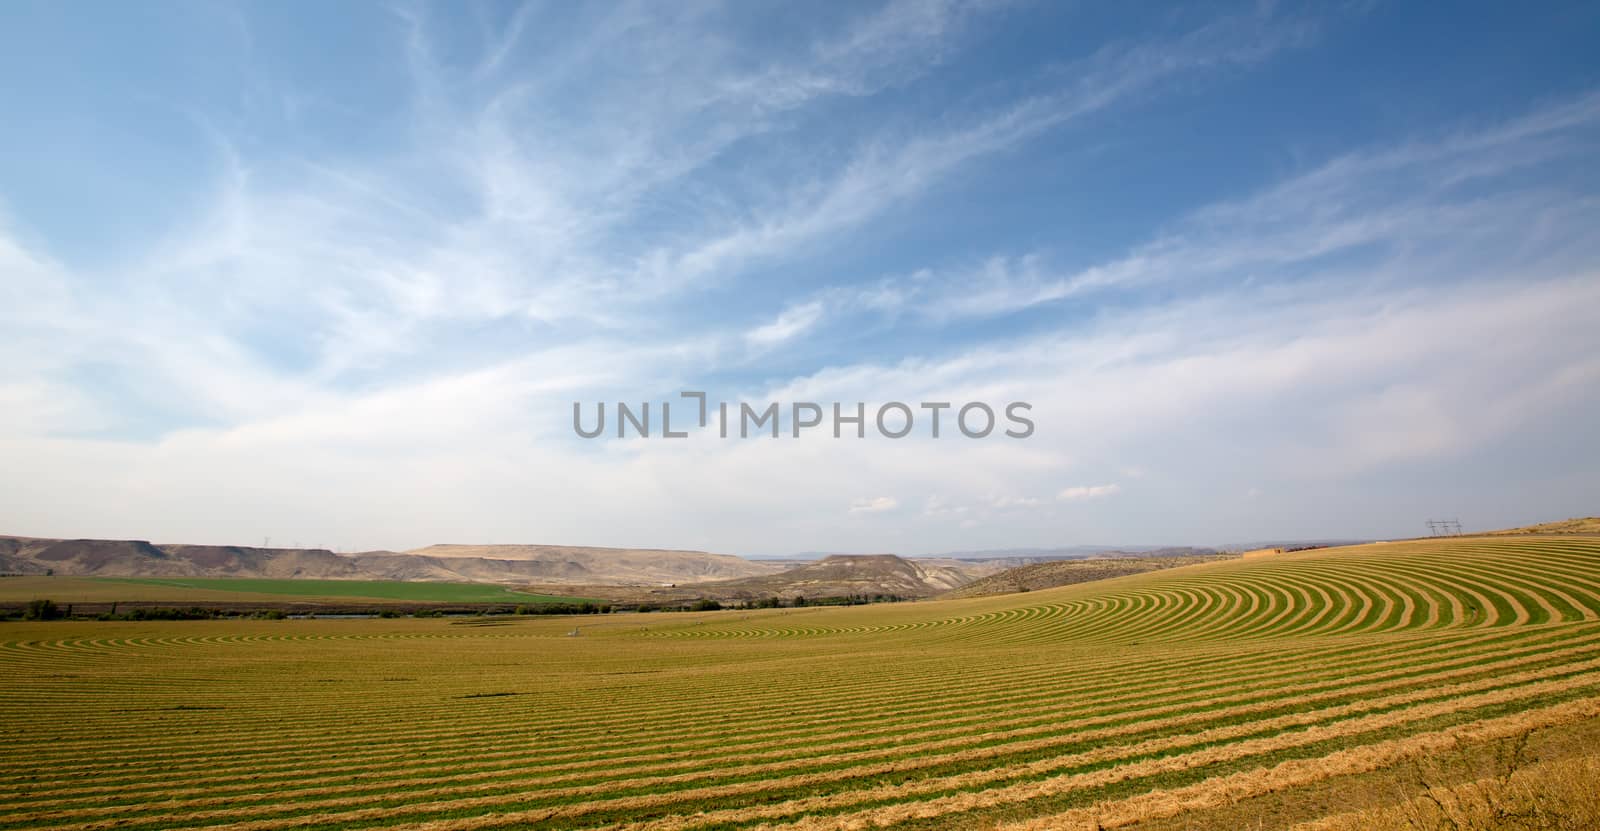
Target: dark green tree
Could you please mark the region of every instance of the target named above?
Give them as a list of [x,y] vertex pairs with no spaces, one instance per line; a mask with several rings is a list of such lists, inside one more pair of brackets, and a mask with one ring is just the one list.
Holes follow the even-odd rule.
[[61,611],[54,601],[46,599],[37,599],[29,602],[25,615],[25,619],[36,620],[51,620],[61,617]]

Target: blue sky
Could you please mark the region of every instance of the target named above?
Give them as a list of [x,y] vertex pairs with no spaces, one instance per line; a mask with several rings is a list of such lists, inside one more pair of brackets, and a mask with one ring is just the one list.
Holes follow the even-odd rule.
[[[1600,453],[1600,11],[1591,4],[1285,4],[1100,6],[1024,2],[836,4],[19,3],[0,5],[0,407],[0,532],[207,542],[295,541],[357,551],[451,541],[691,547],[751,555],[811,550],[906,552],[1105,543],[1206,544],[1271,537],[1415,535],[1444,515],[1476,529],[1598,512]],[[831,439],[577,439],[571,402],[674,400],[686,388],[732,402],[1030,401],[1037,431],[1027,439]]]

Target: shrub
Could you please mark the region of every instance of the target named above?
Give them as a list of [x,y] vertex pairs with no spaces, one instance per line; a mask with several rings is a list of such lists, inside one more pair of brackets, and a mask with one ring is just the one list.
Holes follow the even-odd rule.
[[577,604],[560,602],[554,602],[534,604],[527,604],[516,607],[515,613],[521,615],[561,615],[584,614],[600,614],[609,613],[614,609],[608,604],[597,604],[586,601]]
[[162,607],[153,607],[149,608],[136,608],[126,614],[123,619],[136,621],[151,620],[185,620],[210,619],[219,616],[215,611],[197,607],[190,607],[186,609]]

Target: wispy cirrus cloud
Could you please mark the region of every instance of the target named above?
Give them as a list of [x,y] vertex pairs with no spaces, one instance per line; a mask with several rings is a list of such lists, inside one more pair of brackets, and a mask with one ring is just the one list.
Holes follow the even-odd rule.
[[1109,108],[1173,76],[1253,63],[1281,50],[1306,43],[1314,27],[1302,20],[1279,20],[1270,15],[1250,14],[1214,22],[1175,37],[1104,47],[1091,55],[1055,68],[1049,77],[1053,88],[965,118],[965,123],[929,129],[925,124],[911,125],[899,134],[869,138],[828,178],[815,181],[731,231],[673,249],[659,248],[644,258],[646,283],[655,287],[714,277],[732,268],[784,254],[822,236],[844,233],[911,199],[970,162],[1011,150],[1043,133]]
[[[523,8],[486,40],[473,71],[461,72],[444,59],[430,11],[400,7],[413,79],[411,127],[390,152],[363,159],[256,158],[221,131],[212,131],[219,164],[214,197],[196,222],[181,224],[136,265],[127,282],[139,296],[119,298],[102,286],[105,312],[79,304],[55,317],[89,320],[132,306],[167,329],[212,333],[206,359],[187,346],[122,367],[163,386],[172,372],[215,366],[187,394],[217,399],[223,416],[251,396],[225,393],[227,376],[255,377],[241,386],[308,402],[317,396],[308,385],[341,385],[347,377],[412,374],[419,355],[498,348],[500,361],[515,357],[499,343],[549,341],[583,328],[622,334],[654,318],[648,307],[666,294],[693,291],[698,277],[784,256],[822,235],[850,233],[971,161],[1000,152],[1177,72],[1261,57],[1249,38],[1298,26],[1248,14],[1165,40],[1115,45],[1053,70],[1041,83],[1058,86],[995,109],[859,135],[842,165],[738,208],[755,223],[724,215],[714,195],[655,242],[628,242],[664,195],[692,183],[708,163],[738,141],[782,128],[770,122],[775,108],[794,113],[832,96],[865,95],[914,78],[940,63],[988,4],[894,4],[846,22],[841,30],[733,85],[723,82],[734,54],[705,49],[693,34],[707,22],[702,15],[645,9],[599,16],[569,50],[519,66],[533,11]],[[578,77],[600,88],[590,107],[642,106],[620,121],[597,112],[569,113],[563,131],[534,131],[565,84]],[[800,301],[746,336],[761,347],[823,322],[830,306]],[[648,60],[640,71],[612,64],[618,47],[648,32]],[[659,71],[670,66],[675,85],[697,93],[661,95]],[[293,380],[267,378],[282,364],[311,370]],[[571,64],[556,74],[526,72],[555,61]],[[795,78],[832,78],[795,94]],[[218,274],[227,276],[226,293],[202,288]],[[1295,38],[1275,35],[1262,41],[1280,48]],[[897,300],[890,288],[873,301],[887,306]],[[159,337],[139,349],[164,351]]]
[[[1501,124],[1366,149],[1337,157],[1244,198],[1207,206],[1123,257],[1064,274],[1042,252],[988,258],[978,265],[943,275],[929,270],[881,289],[915,299],[901,305],[938,321],[1001,316],[1047,304],[1167,284],[1189,292],[1271,277],[1286,269],[1345,276],[1353,269],[1342,256],[1379,254],[1422,262],[1427,274],[1439,277],[1497,276],[1518,263],[1584,262],[1595,253],[1589,237],[1575,231],[1596,219],[1594,200],[1552,194],[1546,181],[1517,179],[1528,168],[1578,159],[1592,151],[1600,125],[1600,94],[1549,104]],[[1379,277],[1386,273],[1381,264],[1368,272]]]

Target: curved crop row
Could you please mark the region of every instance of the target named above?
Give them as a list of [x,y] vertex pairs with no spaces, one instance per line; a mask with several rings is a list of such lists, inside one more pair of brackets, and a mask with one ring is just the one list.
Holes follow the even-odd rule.
[[571,638],[565,620],[521,619],[503,627],[458,627],[439,620],[9,624],[0,631],[0,829],[301,829],[689,828],[909,826],[961,828],[1038,813],[1063,821],[1102,810],[1154,810],[1151,791],[1208,799],[1277,782],[1309,783],[1320,759],[1333,769],[1370,769],[1475,731],[1569,724],[1600,714],[1600,538],[1498,538],[1392,543],[1214,563],[1007,597],[865,607],[614,617]]

